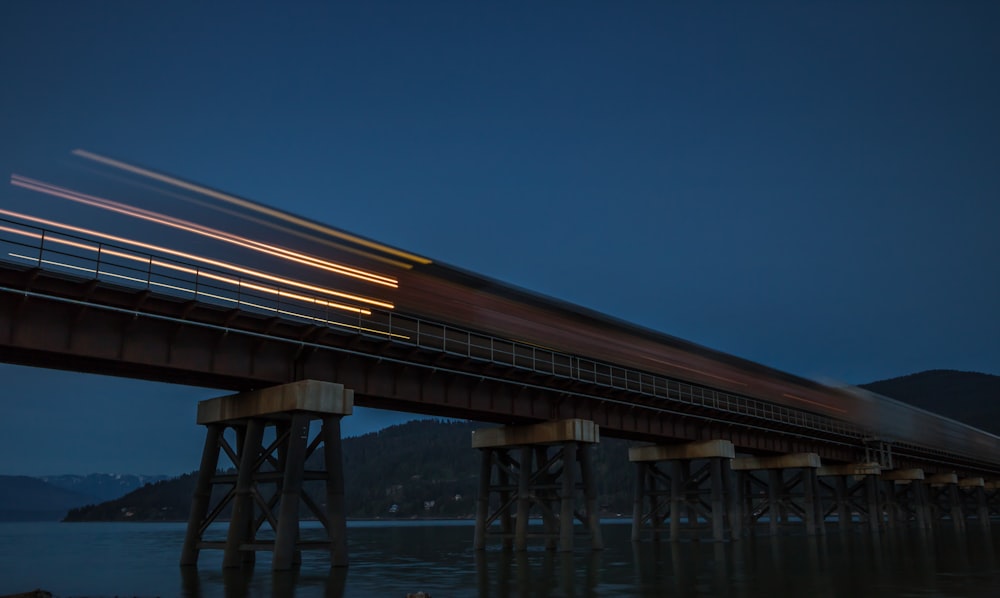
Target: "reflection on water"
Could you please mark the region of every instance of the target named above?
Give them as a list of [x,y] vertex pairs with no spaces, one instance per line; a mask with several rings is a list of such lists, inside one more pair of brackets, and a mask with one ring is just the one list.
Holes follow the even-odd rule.
[[622,596],[712,596],[749,598],[778,596],[863,597],[910,595],[931,596],[1000,596],[1000,569],[994,544],[1000,540],[1000,520],[990,532],[973,525],[962,535],[945,526],[926,533],[913,529],[894,529],[875,537],[859,530],[846,533],[831,530],[824,536],[791,535],[772,537],[761,535],[736,542],[630,543],[628,525],[608,524],[603,529],[607,549],[597,552],[581,549],[573,553],[550,552],[534,547],[525,552],[471,550],[472,528],[467,522],[409,522],[388,524],[352,522],[348,530],[352,565],[347,569],[329,569],[324,554],[304,552],[302,569],[293,573],[271,573],[269,555],[261,553],[253,570],[222,570],[220,552],[204,551],[199,569],[176,566],[185,527],[181,524],[76,524],[34,523],[0,524],[0,595],[42,587],[58,595],[203,596],[404,596],[409,592],[426,591],[436,598],[462,596],[498,598],[536,596],[573,597]]

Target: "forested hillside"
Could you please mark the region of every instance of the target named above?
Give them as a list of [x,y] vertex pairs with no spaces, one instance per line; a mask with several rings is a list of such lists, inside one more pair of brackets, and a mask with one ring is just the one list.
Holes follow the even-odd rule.
[[[345,500],[348,516],[357,518],[470,517],[474,515],[481,453],[470,448],[471,431],[484,424],[422,420],[390,427],[383,430],[343,441],[346,495]],[[196,476],[189,474],[178,478],[145,486],[119,499],[70,511],[67,521],[186,520]],[[602,511],[612,513],[627,513],[631,510],[632,469],[627,466],[627,442],[615,439],[604,439],[595,449],[595,471]],[[319,481],[307,484],[307,490],[319,505],[324,503],[324,487]],[[306,465],[310,468],[322,468],[321,456]]]
[[893,398],[973,426],[994,434],[1000,434],[1000,376],[971,372],[948,370],[930,370],[910,375],[861,385],[864,389]]

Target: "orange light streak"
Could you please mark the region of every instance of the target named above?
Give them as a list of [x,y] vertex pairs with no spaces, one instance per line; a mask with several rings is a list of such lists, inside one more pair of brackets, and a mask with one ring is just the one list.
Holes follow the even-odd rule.
[[269,281],[281,285],[294,287],[341,298],[360,302],[387,309],[394,309],[393,303],[352,294],[281,277],[207,257],[171,249],[160,246],[100,232],[85,228],[18,213],[4,209],[0,209],[0,214],[70,231],[80,234],[109,240],[118,243],[127,244],[157,253],[163,253],[189,260],[203,263],[249,276]]
[[92,273],[98,276],[102,274],[107,276],[175,290],[190,293],[241,305],[253,307],[257,309],[319,322],[332,326],[377,334],[394,338],[409,340],[409,336],[397,333],[387,332],[362,326],[349,324],[266,306],[234,298],[204,292],[189,288],[146,280],[106,271],[97,270],[80,266],[13,253],[8,253],[10,256],[28,261]]
[[815,401],[796,396],[785,392],[782,396],[786,398],[810,404],[818,406],[823,408],[842,413],[846,413],[846,410],[828,405]]
[[232,204],[264,214],[277,219],[292,223],[305,228],[399,257],[424,265],[431,263],[431,260],[359,237],[271,208],[208,188],[109,158],[81,149],[72,150],[73,154],[84,158],[188,190],[192,191]]
[[707,372],[694,368],[686,366],[676,362],[655,358],[648,358],[652,361],[670,367],[685,370],[694,373],[724,381],[731,384],[745,387],[748,386],[746,383]]
[[[330,307],[364,315],[371,315],[371,311],[366,309],[293,293],[277,288],[260,285],[234,278],[166,262],[150,257],[146,257],[103,247],[96,246],[67,239],[49,236],[46,241],[97,252],[99,256],[103,254],[147,264],[226,283],[241,288],[245,288],[292,299],[325,307]],[[0,226],[0,230],[39,239],[43,238],[41,234],[18,230]],[[146,283],[144,279],[132,278],[105,271],[105,274]],[[185,289],[150,281],[151,284],[158,284],[179,290]]]
[[398,287],[398,281],[391,277],[354,268],[255,240],[143,209],[125,205],[108,199],[96,197],[14,174],[11,180],[13,185],[140,219],[214,239],[334,273],[394,288]]

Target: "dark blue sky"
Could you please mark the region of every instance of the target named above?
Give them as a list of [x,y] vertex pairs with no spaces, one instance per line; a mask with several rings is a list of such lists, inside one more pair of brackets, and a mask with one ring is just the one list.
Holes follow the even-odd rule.
[[[1000,38],[1000,4],[993,2],[583,3],[366,3],[353,7],[298,2],[294,8],[236,3],[39,2],[0,1],[0,165],[3,175],[57,162],[79,147],[139,163],[258,200],[443,261],[803,376],[859,383],[938,367],[1000,374]],[[2,473],[49,473],[109,470],[171,474],[196,468],[202,433],[194,424],[194,401],[217,392],[0,366],[5,414],[0,429],[8,447],[39,446],[5,465]],[[396,417],[367,411],[344,428],[356,434]],[[72,436],[72,449],[51,439]]]

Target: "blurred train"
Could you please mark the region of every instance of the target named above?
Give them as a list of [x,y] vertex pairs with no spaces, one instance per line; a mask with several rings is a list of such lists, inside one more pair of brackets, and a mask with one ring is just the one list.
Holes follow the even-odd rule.
[[[233,264],[249,263],[290,277],[391,303],[392,313],[400,313],[658,375],[849,422],[864,429],[871,437],[904,448],[908,445],[942,451],[1000,467],[1000,437],[889,398],[858,389],[827,386],[612,317],[431,260],[290,213],[151,170],[77,149],[73,154],[86,162],[78,177],[97,195],[83,195],[18,176],[12,178],[13,185],[102,209],[102,223],[111,211],[186,236],[178,241],[185,245],[225,239],[230,252],[250,248],[256,254],[234,258]],[[152,218],[110,202],[125,199],[147,203],[147,208],[166,205],[176,215],[180,199],[194,208],[198,224],[179,225],[175,217]],[[385,284],[379,286],[358,278],[336,277],[314,267],[317,260],[332,260],[351,268],[366,269]],[[313,258],[292,260],[261,247],[291,248]],[[30,205],[36,197],[29,193],[24,197]]]
[[871,439],[891,443],[903,452],[909,444],[1000,465],[1000,437],[913,406],[855,387],[832,387],[642,327],[606,315],[438,263],[417,265],[399,275],[400,292],[396,297],[397,311],[506,338],[660,375],[735,394],[763,400],[853,423],[871,433]]

